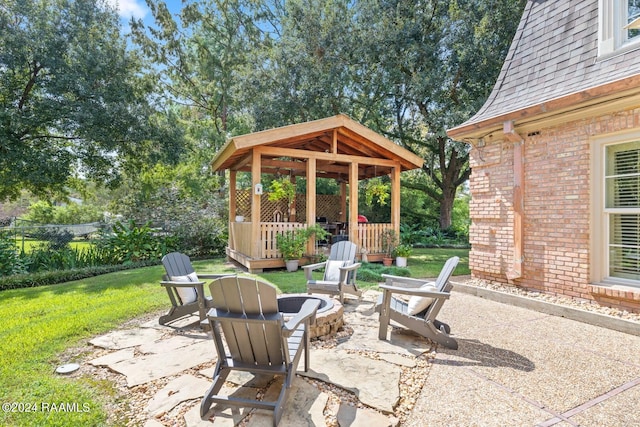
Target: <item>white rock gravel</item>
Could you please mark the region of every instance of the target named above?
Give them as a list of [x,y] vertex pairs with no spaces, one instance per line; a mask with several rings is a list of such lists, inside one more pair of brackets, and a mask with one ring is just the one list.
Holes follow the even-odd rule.
[[640,322],[640,313],[634,313],[624,310],[603,306],[591,301],[574,299],[569,297],[547,294],[535,291],[529,291],[516,287],[474,278],[463,279],[459,277],[454,277],[452,281],[462,283],[469,286],[474,286],[491,290],[540,300],[545,302],[579,309],[595,313],[619,318],[636,322]]

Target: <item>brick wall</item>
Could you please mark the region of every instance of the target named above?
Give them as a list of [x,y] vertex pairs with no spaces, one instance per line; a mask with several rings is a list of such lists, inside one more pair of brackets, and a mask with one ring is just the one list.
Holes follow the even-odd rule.
[[524,189],[523,253],[522,277],[509,282],[506,274],[513,262],[513,144],[506,141],[487,142],[484,147],[474,146],[471,152],[472,174],[470,184],[472,199],[470,206],[471,225],[470,236],[471,241],[470,266],[474,277],[502,283],[509,283],[527,289],[572,297],[640,312],[640,290],[619,292],[620,298],[612,297],[610,291],[604,299],[603,290],[590,284],[590,217],[591,205],[590,182],[590,136],[637,127],[640,122],[640,109],[612,115],[572,122],[524,135],[523,158],[525,182]]

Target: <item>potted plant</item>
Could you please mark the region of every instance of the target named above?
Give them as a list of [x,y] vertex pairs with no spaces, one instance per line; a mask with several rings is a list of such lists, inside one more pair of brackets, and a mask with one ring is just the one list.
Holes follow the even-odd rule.
[[313,235],[320,239],[325,238],[328,233],[318,225],[315,225],[310,227],[293,230],[288,230],[281,234],[276,235],[276,246],[283,256],[287,270],[291,272],[298,270],[300,258],[304,255],[307,242]]
[[381,236],[381,240],[382,248],[384,253],[383,258],[383,265],[388,266],[392,265],[393,259],[393,252],[397,244],[397,239],[396,235],[395,230],[391,229],[387,229],[382,232]]
[[288,230],[281,234],[276,235],[276,246],[283,256],[288,271],[296,271],[298,268],[299,260],[303,255],[307,240],[298,230]]
[[394,253],[396,257],[396,265],[399,267],[407,267],[407,258],[411,255],[412,251],[412,246],[405,244],[401,244],[394,249]]

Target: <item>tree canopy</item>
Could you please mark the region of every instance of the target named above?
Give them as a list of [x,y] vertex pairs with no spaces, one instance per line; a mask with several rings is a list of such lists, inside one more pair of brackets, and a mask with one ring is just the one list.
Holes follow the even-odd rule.
[[[196,194],[200,197],[218,186],[206,171],[209,160],[230,136],[345,113],[424,158],[421,176],[408,176],[402,184],[414,194],[426,195],[433,201],[415,206],[415,210],[439,208],[437,220],[442,229],[451,226],[456,192],[469,177],[468,146],[448,139],[445,130],[469,118],[489,95],[516,29],[526,0],[204,0],[184,2],[179,14],[172,14],[163,0],[146,0],[155,22],[149,26],[133,19],[131,43],[121,34],[117,13],[102,0],[94,3],[77,0],[9,0],[0,7],[0,191],[0,200],[15,197],[23,187],[37,194],[62,191],[79,177],[115,184],[124,176],[126,185],[144,193],[131,200],[145,200],[149,191],[137,177],[141,172],[154,177],[157,171],[185,180],[158,183],[157,190],[170,184],[182,194]],[[182,166],[172,171],[164,168],[179,162]]]
[[23,188],[35,194],[45,195],[64,191],[70,177],[81,176],[105,183],[117,183],[123,170],[134,170],[147,158],[168,158],[179,146],[175,144],[180,138],[180,129],[170,125],[168,116],[159,114],[150,102],[154,84],[140,73],[141,65],[135,52],[127,50],[126,42],[120,33],[119,16],[103,1],[94,2],[67,0],[8,0],[0,8],[0,141],[0,200],[15,199]]

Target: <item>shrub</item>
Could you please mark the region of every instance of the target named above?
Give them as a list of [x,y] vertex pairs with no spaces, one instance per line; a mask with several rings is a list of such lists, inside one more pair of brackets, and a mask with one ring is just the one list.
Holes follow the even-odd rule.
[[114,234],[103,238],[99,245],[100,248],[110,251],[118,262],[129,263],[153,259],[160,259],[163,254],[167,252],[167,247],[165,246],[162,238],[153,235],[149,222],[142,226],[137,226],[133,220],[126,224],[117,221],[113,228]]
[[103,220],[103,214],[99,208],[95,206],[82,204],[72,203],[62,206],[54,206],[50,203],[46,201],[39,201],[30,205],[27,213],[23,219],[42,224],[72,224],[96,222]]
[[100,246],[93,246],[82,249],[77,249],[65,248],[57,250],[51,250],[45,246],[33,250],[28,254],[22,254],[22,257],[28,265],[28,271],[33,272],[40,272],[44,271],[72,269],[118,264],[119,260],[114,252],[108,248]]
[[192,257],[199,257],[223,255],[227,244],[227,236],[226,229],[221,220],[208,217],[199,216],[182,223],[173,230],[175,240],[167,240],[166,246],[173,246]]
[[7,232],[0,232],[0,276],[5,276],[22,273],[26,272],[26,265],[19,255],[12,237]]
[[47,271],[35,273],[21,274],[5,277],[0,282],[0,291],[8,289],[14,289],[41,286],[49,285],[71,281],[113,272],[123,270],[159,264],[157,259],[152,261],[146,261],[124,265],[114,265],[68,270]]

